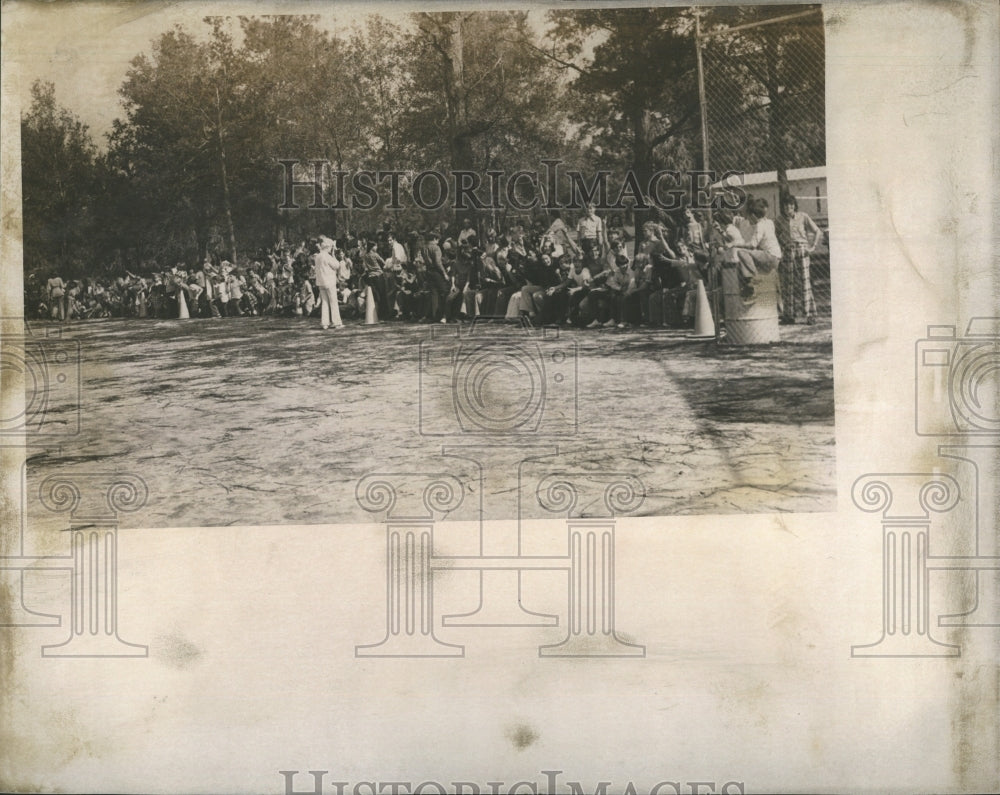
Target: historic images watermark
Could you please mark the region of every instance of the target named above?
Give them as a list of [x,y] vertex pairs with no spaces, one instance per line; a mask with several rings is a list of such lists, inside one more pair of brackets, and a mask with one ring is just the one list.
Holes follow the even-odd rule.
[[[958,462],[955,475],[964,474],[973,494],[963,494],[958,479],[946,473],[867,473],[856,480],[852,493],[854,504],[862,510],[882,514],[882,635],[875,643],[852,646],[852,657],[959,657],[961,647],[935,639],[933,632],[930,571],[962,573],[973,578],[973,600],[960,612],[937,616],[937,627],[1000,627],[997,579],[1000,568],[1000,548],[995,525],[996,495],[1000,474],[1000,318],[977,318],[970,320],[964,336],[958,336],[956,326],[930,325],[925,339],[917,341],[915,348],[915,433],[950,441],[936,447],[943,464]],[[971,526],[957,527],[957,550],[943,555],[932,548],[932,514],[950,514],[965,498],[972,500]]]
[[[284,779],[284,795],[559,795],[564,792],[570,795],[686,795],[745,795],[744,781],[710,779],[681,781],[677,780],[661,780],[650,786],[638,785],[632,781],[622,782],[605,781],[584,783],[570,780],[559,781],[565,771],[553,769],[539,771],[538,779],[513,782],[493,781],[484,782],[444,780],[404,781],[379,781],[375,779],[352,782],[325,778],[330,774],[328,770],[283,770],[278,772]],[[310,789],[296,789],[296,777],[300,774]],[[305,776],[311,776],[311,783]]]
[[[283,158],[277,161],[281,167],[282,202],[277,209],[296,210],[302,207],[296,200],[296,189],[311,190],[312,200],[305,208],[312,210],[350,209],[354,210],[403,209],[404,196],[421,210],[436,211],[447,206],[457,211],[513,209],[517,211],[579,209],[592,205],[599,210],[648,210],[654,207],[667,212],[677,211],[686,206],[696,210],[715,209],[738,210],[747,200],[743,172],[702,170],[657,170],[645,181],[629,169],[615,186],[611,170],[597,170],[588,175],[576,170],[559,171],[560,160],[541,160],[541,170],[520,170],[510,173],[500,170],[473,171],[401,170],[338,170],[328,160]],[[379,188],[388,189],[388,202],[379,195]]]

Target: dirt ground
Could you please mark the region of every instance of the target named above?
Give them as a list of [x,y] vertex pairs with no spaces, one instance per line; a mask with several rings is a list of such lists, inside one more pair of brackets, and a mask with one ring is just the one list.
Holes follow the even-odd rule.
[[[458,422],[449,392],[457,329],[422,325],[391,323],[321,332],[317,320],[251,317],[232,319],[90,321],[65,325],[62,338],[80,341],[82,356],[82,433],[56,447],[29,449],[28,494],[49,474],[99,470],[133,473],[148,482],[148,506],[127,520],[130,527],[370,522],[354,497],[357,483],[368,472],[457,472],[476,491],[474,457],[485,467],[482,490],[451,518],[474,517],[481,508],[486,519],[544,516],[532,491],[545,473],[567,471],[629,474],[641,478],[646,494],[638,515],[827,511],[835,509],[834,398],[830,325],[782,327],[783,343],[751,349],[685,339],[684,331],[561,329],[557,339],[531,340],[526,356],[560,350],[560,377],[544,374],[537,428],[530,424],[503,436],[470,436]],[[517,411],[517,364],[502,383],[494,372],[484,388],[504,411]],[[478,444],[462,458],[442,455],[442,445]],[[437,370],[420,373],[421,348],[432,353]]]

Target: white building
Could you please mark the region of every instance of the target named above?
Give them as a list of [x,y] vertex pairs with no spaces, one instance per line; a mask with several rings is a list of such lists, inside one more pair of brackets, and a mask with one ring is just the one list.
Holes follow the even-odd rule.
[[[787,171],[787,176],[789,192],[797,199],[800,210],[808,214],[822,227],[826,228],[828,215],[827,202],[827,191],[825,165],[807,168],[791,169]],[[769,215],[773,218],[779,211],[779,188],[776,171],[745,174],[742,181],[743,187],[747,194],[767,199],[769,206]],[[731,184],[739,181],[734,177],[730,177],[726,183]],[[722,183],[717,183],[712,187],[718,189],[723,187]]]

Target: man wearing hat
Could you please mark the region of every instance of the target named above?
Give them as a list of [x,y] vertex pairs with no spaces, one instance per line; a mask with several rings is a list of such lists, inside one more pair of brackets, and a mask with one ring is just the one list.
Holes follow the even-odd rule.
[[334,241],[328,237],[321,236],[319,242],[319,251],[314,258],[315,280],[319,291],[321,304],[321,328],[325,330],[332,326],[336,330],[344,325],[341,319],[337,297],[337,278],[340,265],[334,254]]

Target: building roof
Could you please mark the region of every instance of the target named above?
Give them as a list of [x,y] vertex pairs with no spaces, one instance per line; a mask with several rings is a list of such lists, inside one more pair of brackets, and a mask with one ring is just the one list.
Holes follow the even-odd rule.
[[[825,166],[812,167],[787,170],[786,174],[789,182],[817,179],[825,179],[826,175]],[[742,186],[764,185],[777,183],[777,171],[769,171],[743,174]],[[722,181],[716,183],[711,187],[723,187]]]

